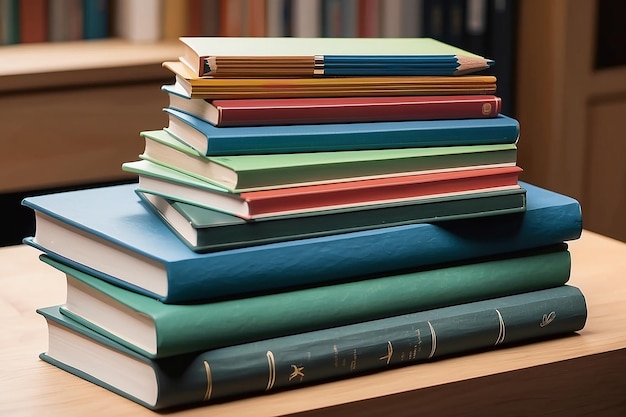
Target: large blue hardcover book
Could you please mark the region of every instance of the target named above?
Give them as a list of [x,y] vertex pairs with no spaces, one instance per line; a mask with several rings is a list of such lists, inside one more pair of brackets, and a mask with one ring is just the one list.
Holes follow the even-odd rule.
[[413,224],[289,241],[202,254],[193,252],[155,215],[144,206],[135,192],[136,185],[132,184],[95,188],[29,197],[22,203],[35,211],[36,225],[35,237],[25,238],[24,242],[37,248],[53,258],[98,277],[170,303],[185,302],[242,296],[396,273],[422,267],[539,247],[579,238],[582,231],[582,217],[580,205],[574,198],[521,182],[527,193],[527,211],[520,213],[437,223]]
[[503,115],[491,118],[355,123],[349,123],[239,127],[217,127],[207,121],[172,108],[164,108],[170,120],[166,131],[207,156],[226,155],[260,154],[355,150],[403,148],[416,147],[472,145],[477,144],[508,144],[517,142],[520,130],[519,124],[516,119]]

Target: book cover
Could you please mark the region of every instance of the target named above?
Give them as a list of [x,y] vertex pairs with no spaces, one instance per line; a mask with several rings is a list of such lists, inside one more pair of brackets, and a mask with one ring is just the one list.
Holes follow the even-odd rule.
[[140,158],[150,161],[215,184],[234,192],[287,187],[291,186],[352,181],[359,179],[399,176],[401,175],[516,165],[517,155],[517,148],[515,144],[500,144],[368,150],[279,154],[218,156],[208,157],[178,140],[164,130],[142,131],[139,135],[145,139],[145,146]]
[[386,204],[405,204],[424,198],[512,188],[519,188],[518,179],[522,170],[519,166],[514,166],[386,177],[344,182],[290,187],[234,193],[210,183],[169,168],[145,160],[123,163],[122,170],[138,174],[139,180],[137,190],[213,209],[238,216],[244,219],[255,219],[277,217],[288,215],[309,215],[324,211],[347,210],[358,210],[367,206]]
[[67,300],[60,310],[63,314],[145,356],[158,358],[211,349],[369,320],[560,286],[569,280],[571,260],[565,244],[545,249],[492,258],[473,260],[464,264],[441,265],[432,268],[354,281],[235,299],[195,304],[165,304],[153,298],[121,288],[42,255],[42,260],[67,276]]
[[408,224],[429,222],[433,223],[461,219],[474,218],[523,212],[526,208],[525,189],[519,188],[478,193],[472,193],[421,199],[409,204],[391,204],[372,206],[360,210],[323,212],[318,215],[304,216],[286,216],[278,218],[255,221],[247,221],[238,217],[207,208],[172,200],[153,194],[138,193],[148,209],[152,210],[195,252],[209,252],[298,239]]
[[582,216],[580,204],[573,198],[525,183],[519,182],[527,191],[527,208],[523,213],[431,223],[411,224],[274,243],[210,253],[194,253],[156,216],[143,205],[135,192],[136,184],[103,187],[26,197],[22,203],[34,211],[36,227],[34,236],[25,238],[23,242],[58,260],[112,283],[151,295],[165,302],[174,303],[213,299],[334,282],[383,273],[516,251],[577,239],[582,231]]
[[[232,99],[251,98],[333,97],[420,95],[438,95],[496,94],[496,78],[491,75],[465,75],[461,77],[441,76],[361,76],[266,78],[237,78],[199,77],[187,66],[179,61],[167,61],[161,65],[173,73],[176,81],[180,83],[190,97],[211,99],[228,98]],[[363,38],[368,41],[373,38]]]
[[163,86],[162,90],[168,94],[169,107],[185,112],[219,127],[338,123],[464,119],[496,117],[500,113],[501,98],[493,95],[437,96],[356,97],[262,99],[213,100],[193,99],[187,96],[183,88],[177,84]]
[[323,2],[324,23],[323,32],[327,35],[337,35],[340,30],[341,36],[309,37],[284,37],[251,39],[247,37],[180,37],[184,49],[180,59],[197,77],[255,77],[266,78],[273,77],[400,76],[404,75],[419,76],[439,76],[464,75],[489,68],[495,62],[433,38],[357,38],[355,6],[351,3]]
[[275,338],[159,360],[150,360],[60,314],[57,307],[38,309],[48,323],[49,347],[39,356],[45,361],[151,409],[160,409],[183,405],[200,405],[222,400],[274,392],[279,389],[295,388],[332,379],[354,377],[366,373],[396,368],[488,349],[495,349],[511,344],[529,343],[574,333],[584,328],[587,317],[586,301],[581,291],[576,287],[566,285],[558,287],[442,308]]
[[291,125],[219,128],[208,122],[172,108],[165,108],[169,121],[166,130],[180,140],[207,156],[307,152],[409,148],[437,146],[479,145],[516,143],[519,136],[519,124],[517,120],[504,115],[482,119],[436,120],[358,123],[340,123],[309,125]]

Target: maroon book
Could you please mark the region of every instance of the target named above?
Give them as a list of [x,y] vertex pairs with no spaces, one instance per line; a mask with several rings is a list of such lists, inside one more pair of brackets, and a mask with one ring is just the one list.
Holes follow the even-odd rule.
[[501,98],[493,95],[431,96],[363,97],[298,98],[213,100],[191,99],[187,97],[181,87],[174,85],[167,85],[162,88],[169,95],[170,106],[221,127],[304,124],[370,122],[490,118],[498,116],[501,109]]

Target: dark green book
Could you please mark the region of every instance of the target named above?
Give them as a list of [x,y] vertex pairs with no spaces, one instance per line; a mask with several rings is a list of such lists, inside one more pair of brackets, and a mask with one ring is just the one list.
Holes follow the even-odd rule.
[[535,340],[573,333],[584,327],[587,315],[585,299],[580,290],[571,286],[561,286],[550,289],[448,307],[304,333],[157,360],[148,359],[60,314],[57,306],[38,310],[47,320],[49,332],[49,348],[39,356],[47,362],[152,409],[161,409],[175,406],[208,404],[213,401],[260,394],[334,379],[352,377],[362,374],[485,349],[493,349],[511,343],[529,343]]
[[521,188],[429,198],[405,204],[394,203],[371,206],[358,210],[335,211],[307,216],[295,216],[261,220],[248,221],[233,215],[139,191],[137,193],[147,207],[154,212],[186,244],[193,250],[199,253],[238,248],[277,242],[401,225],[483,217],[503,214],[523,212],[526,208],[526,189]]
[[314,286],[282,292],[196,304],[165,304],[155,299],[111,284],[42,255],[41,259],[67,275],[67,300],[61,311],[73,319],[145,356],[152,357],[166,357],[198,350],[211,349],[296,333],[436,308],[564,285],[570,277],[571,257],[564,244],[553,247],[494,258],[483,258],[460,264],[454,263],[392,275],[385,275],[330,285]]

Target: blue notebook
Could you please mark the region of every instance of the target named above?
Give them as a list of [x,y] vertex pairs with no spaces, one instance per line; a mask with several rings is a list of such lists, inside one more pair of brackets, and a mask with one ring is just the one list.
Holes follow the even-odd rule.
[[193,252],[153,213],[144,206],[135,192],[136,183],[29,197],[22,203],[36,212],[36,236],[26,238],[24,242],[46,253],[52,258],[110,282],[170,303],[233,297],[388,274],[416,268],[539,247],[579,238],[582,231],[582,215],[579,203],[572,198],[521,182],[522,187],[527,190],[527,210],[522,213],[436,223],[413,224],[289,241],[202,254]]
[[360,123],[235,127],[217,127],[206,121],[172,108],[165,108],[169,118],[169,126],[165,129],[171,134],[207,156],[331,151],[377,149],[404,148],[485,144],[508,144],[517,142],[520,130],[518,121],[502,114],[494,118]]

